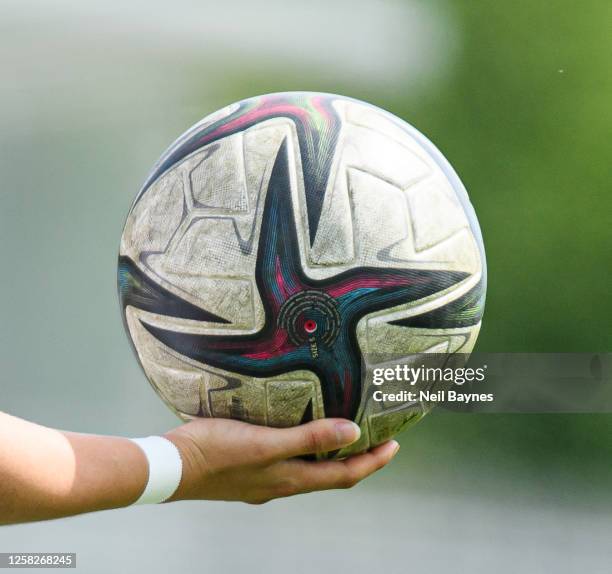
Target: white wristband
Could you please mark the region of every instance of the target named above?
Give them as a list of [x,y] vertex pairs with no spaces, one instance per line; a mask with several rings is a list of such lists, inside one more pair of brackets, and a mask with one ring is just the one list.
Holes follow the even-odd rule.
[[148,461],[149,471],[148,482],[142,494],[134,504],[155,504],[163,502],[172,496],[178,487],[182,476],[182,462],[180,454],[176,446],[168,439],[158,436],[152,436],[144,438],[129,439],[139,446],[144,453]]

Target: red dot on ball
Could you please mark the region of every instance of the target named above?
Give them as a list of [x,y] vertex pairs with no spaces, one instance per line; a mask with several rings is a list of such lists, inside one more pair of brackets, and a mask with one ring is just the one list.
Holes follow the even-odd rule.
[[317,324],[315,321],[311,320],[307,320],[304,325],[305,330],[309,333],[315,332],[317,328]]

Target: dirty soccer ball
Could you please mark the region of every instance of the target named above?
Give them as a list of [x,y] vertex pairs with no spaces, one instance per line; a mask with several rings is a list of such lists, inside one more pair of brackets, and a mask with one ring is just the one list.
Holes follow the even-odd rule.
[[380,444],[423,416],[427,409],[420,403],[383,402],[372,399],[371,369],[419,353],[470,353],[481,325],[486,283],[485,258],[478,224],[464,187],[441,153],[414,128],[381,109],[349,98],[319,93],[281,93],[252,98],[229,106],[205,118],[180,137],[159,160],[129,212],[120,246],[118,284],[125,325],[147,378],[165,402],[184,420],[199,416],[233,418],[257,424],[284,427],[323,417],[345,417],[356,421],[363,431],[359,442],[333,455],[342,456]]

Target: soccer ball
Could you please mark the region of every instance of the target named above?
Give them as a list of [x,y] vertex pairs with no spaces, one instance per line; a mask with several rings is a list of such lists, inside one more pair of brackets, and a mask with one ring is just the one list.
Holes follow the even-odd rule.
[[180,137],[161,157],[131,207],[121,239],[118,278],[123,320],[145,374],[158,394],[184,421],[196,417],[223,417],[282,428],[322,417],[345,417],[356,421],[363,431],[359,442],[332,455],[345,456],[381,443],[421,418],[428,408],[418,401],[399,404],[373,400],[370,374],[375,366],[421,353],[470,353],[480,328],[486,285],[485,257],[478,223],[462,183],[439,151],[414,128],[379,108],[350,98],[327,94],[298,92],[266,95],[235,103],[205,118]]

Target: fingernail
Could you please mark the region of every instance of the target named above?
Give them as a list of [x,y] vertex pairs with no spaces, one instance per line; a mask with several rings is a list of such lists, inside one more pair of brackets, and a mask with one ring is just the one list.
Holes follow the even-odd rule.
[[392,456],[393,457],[397,454],[400,448],[400,444],[396,441],[394,440],[390,441],[394,444],[394,448]]
[[335,424],[336,431],[336,436],[339,444],[346,445],[351,444],[359,439],[361,433],[361,429],[356,423],[348,421],[343,421]]

